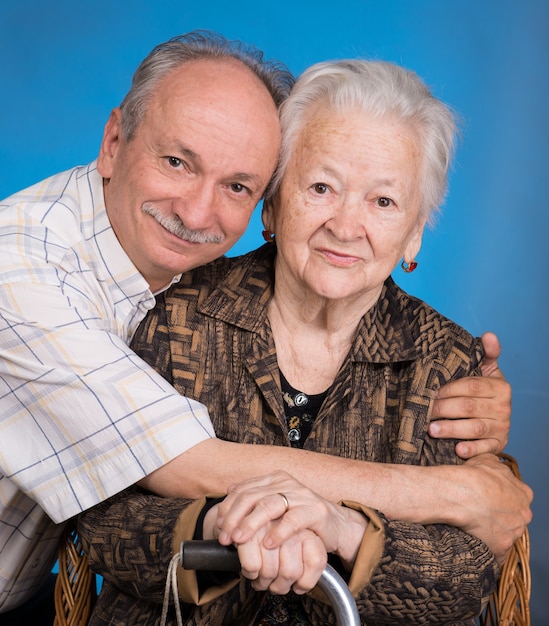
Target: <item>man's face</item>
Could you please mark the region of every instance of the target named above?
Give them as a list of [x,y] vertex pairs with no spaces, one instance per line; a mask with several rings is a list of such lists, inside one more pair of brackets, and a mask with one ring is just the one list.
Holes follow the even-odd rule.
[[191,61],[170,73],[162,80],[147,108],[146,114],[128,143],[122,135],[120,110],[116,109],[107,123],[98,161],[99,172],[105,180],[105,198],[108,215],[120,243],[154,291],[164,287],[176,275],[222,256],[242,235],[276,165],[280,141],[280,132],[276,107],[267,89],[249,69],[233,59]]

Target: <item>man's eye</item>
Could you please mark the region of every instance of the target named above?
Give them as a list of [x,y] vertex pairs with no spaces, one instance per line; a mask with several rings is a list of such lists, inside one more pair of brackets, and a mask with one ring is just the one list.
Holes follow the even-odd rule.
[[315,183],[313,186],[313,190],[318,194],[326,194],[328,190],[328,185],[327,185],[323,183]]
[[246,191],[246,187],[243,185],[239,183],[231,183],[230,186],[231,191],[235,193],[240,194]]
[[182,161],[178,158],[176,157],[171,156],[167,157],[168,162],[171,167],[176,168],[180,167],[182,165]]
[[391,199],[386,197],[379,197],[377,201],[378,206],[385,208],[390,207],[393,203]]

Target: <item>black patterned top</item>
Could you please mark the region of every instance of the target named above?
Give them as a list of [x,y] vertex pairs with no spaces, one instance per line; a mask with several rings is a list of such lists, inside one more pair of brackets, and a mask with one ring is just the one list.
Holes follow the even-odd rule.
[[312,428],[315,419],[320,410],[322,404],[328,393],[328,390],[318,394],[307,394],[292,387],[284,376],[280,371],[280,377],[284,406],[284,410],[289,440],[292,447],[302,448]]

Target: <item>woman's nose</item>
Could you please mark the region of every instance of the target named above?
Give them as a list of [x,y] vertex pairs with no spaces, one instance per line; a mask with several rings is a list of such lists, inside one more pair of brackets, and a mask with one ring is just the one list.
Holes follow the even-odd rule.
[[333,216],[326,223],[326,228],[332,232],[335,237],[341,241],[354,241],[364,236],[363,211],[360,210],[359,201],[355,199],[346,198],[340,205],[334,208]]

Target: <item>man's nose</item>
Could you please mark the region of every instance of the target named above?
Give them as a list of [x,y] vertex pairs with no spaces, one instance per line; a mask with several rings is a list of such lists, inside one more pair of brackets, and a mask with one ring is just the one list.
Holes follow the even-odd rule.
[[197,183],[190,186],[186,186],[178,199],[175,203],[174,211],[185,225],[189,229],[195,230],[209,228],[213,225],[216,203],[216,197],[215,190],[212,186],[203,182]]

